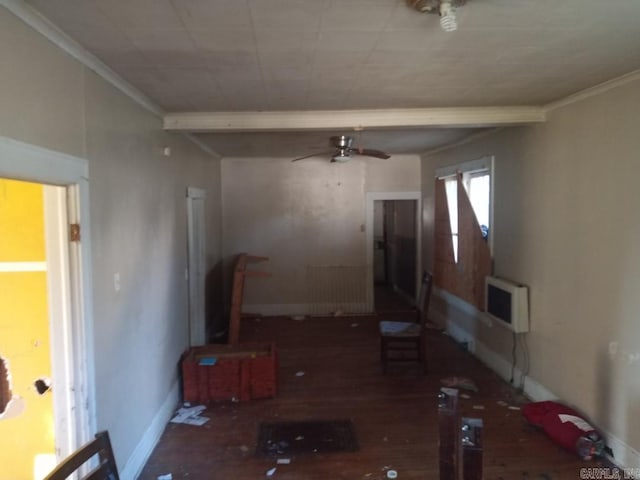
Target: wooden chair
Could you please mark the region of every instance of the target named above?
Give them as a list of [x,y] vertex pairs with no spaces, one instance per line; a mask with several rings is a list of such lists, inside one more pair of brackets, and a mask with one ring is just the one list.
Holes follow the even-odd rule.
[[425,271],[422,277],[421,286],[416,305],[417,309],[415,322],[393,321],[382,321],[379,325],[381,344],[380,354],[384,373],[386,373],[390,363],[398,363],[417,362],[421,364],[425,374],[427,370],[425,336],[427,315],[431,294],[433,277],[431,273]]
[[65,480],[84,465],[88,463],[94,456],[98,455],[98,465],[83,477],[77,477],[83,480],[119,480],[115,458],[111,446],[109,436],[107,431],[103,431],[95,434],[95,439],[87,443],[62,461],[44,480]]

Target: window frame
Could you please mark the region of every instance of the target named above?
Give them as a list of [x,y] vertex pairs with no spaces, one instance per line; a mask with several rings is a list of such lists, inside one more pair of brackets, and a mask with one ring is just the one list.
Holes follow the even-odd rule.
[[492,258],[494,254],[495,220],[494,213],[495,183],[495,176],[494,167],[495,161],[494,156],[486,156],[474,160],[455,164],[441,167],[435,170],[435,179],[447,180],[457,176],[461,172],[463,176],[462,182],[464,187],[466,177],[482,172],[488,172],[490,178],[489,207],[489,233],[487,241]]

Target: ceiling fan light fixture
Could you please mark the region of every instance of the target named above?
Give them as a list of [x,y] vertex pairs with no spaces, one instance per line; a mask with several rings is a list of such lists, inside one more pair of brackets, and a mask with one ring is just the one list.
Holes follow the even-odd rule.
[[451,2],[445,0],[441,3],[440,8],[440,25],[443,31],[447,32],[451,32],[456,31],[458,26],[454,8]]
[[332,161],[334,162],[343,163],[347,162],[351,160],[351,155],[345,152],[340,152],[340,153],[332,157]]

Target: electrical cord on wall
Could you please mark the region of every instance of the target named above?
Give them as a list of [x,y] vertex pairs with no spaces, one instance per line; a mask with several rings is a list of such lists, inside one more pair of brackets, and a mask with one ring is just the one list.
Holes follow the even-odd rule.
[[512,386],[514,383],[514,378],[515,370],[517,359],[516,360],[517,340],[517,335],[514,331],[513,333],[512,354],[512,365],[510,383]]
[[530,369],[530,360],[526,338],[526,333],[523,333],[519,336],[521,337],[522,349],[524,357],[524,367],[521,376],[521,380],[519,388],[520,391],[524,391],[524,385]]

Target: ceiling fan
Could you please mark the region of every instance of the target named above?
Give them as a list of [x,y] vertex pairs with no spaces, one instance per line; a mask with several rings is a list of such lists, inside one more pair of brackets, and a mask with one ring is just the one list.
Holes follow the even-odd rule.
[[455,13],[455,9],[466,4],[468,0],[406,0],[406,2],[409,6],[422,13],[426,13],[439,14],[441,27],[445,32],[454,32],[457,28],[457,21]]
[[318,152],[293,159],[292,162],[294,162],[316,156],[332,154],[330,161],[343,163],[351,160],[352,154],[372,157],[382,159],[387,159],[391,157],[386,153],[378,150],[355,147],[352,147],[353,137],[342,135],[340,136],[334,136],[330,137],[330,143],[334,148],[328,151]]

